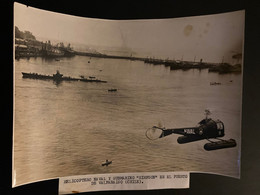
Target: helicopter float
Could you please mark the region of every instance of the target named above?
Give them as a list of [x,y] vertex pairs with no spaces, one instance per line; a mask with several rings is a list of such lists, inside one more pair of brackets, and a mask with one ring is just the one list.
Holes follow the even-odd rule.
[[[154,126],[151,128],[147,129],[146,133],[145,134],[147,138],[151,140],[155,140],[173,134],[178,134],[183,136],[178,137],[177,141],[179,144],[183,144],[206,139],[206,140],[210,141],[204,145],[204,149],[208,151],[226,148],[236,147],[236,142],[234,139],[224,140],[219,137],[224,137],[225,133],[224,132],[224,123],[218,119],[214,120],[207,116],[211,114],[209,110],[205,110],[205,113],[206,117],[198,123],[198,125],[194,127],[182,128],[178,128],[168,129],[160,127]],[[209,139],[214,139],[218,141],[213,141]]]

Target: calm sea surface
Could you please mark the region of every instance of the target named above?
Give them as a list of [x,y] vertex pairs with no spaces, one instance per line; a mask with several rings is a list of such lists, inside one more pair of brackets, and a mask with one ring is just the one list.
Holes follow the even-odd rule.
[[[238,177],[240,173],[241,92],[242,81],[241,75],[209,73],[205,70],[171,71],[167,67],[150,65],[140,61],[94,58],[83,56],[76,56],[72,58],[62,58],[58,61],[49,59],[35,58],[15,60],[15,109],[14,142],[14,175],[16,175],[16,186],[32,181],[71,175],[105,173],[133,172],[185,171],[208,172]],[[177,142],[178,135],[173,135],[153,141],[147,139],[145,135],[146,130],[154,125],[161,124],[167,128],[195,126],[204,116],[204,109],[210,109],[212,113],[211,118],[223,120],[225,127],[226,139],[232,138],[236,139],[238,146],[234,148],[224,149],[210,152],[203,149],[206,140],[180,145]],[[79,77],[79,75],[92,76],[108,81],[107,83],[63,82],[57,84],[51,81],[23,79],[21,72],[32,72],[53,75],[58,70],[66,76]],[[112,164],[107,167],[100,166],[106,159],[113,160]],[[221,85],[212,86],[209,82],[221,82]],[[118,92],[107,92],[111,88],[117,88]]]

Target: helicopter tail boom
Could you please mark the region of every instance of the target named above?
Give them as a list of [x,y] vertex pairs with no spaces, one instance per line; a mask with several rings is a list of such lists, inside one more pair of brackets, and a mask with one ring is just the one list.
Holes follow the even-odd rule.
[[200,135],[200,131],[198,127],[190,127],[188,128],[183,128],[167,129],[162,129],[161,128],[162,132],[159,138],[162,138],[169,135],[173,134],[177,134],[187,136],[185,135],[189,136]]

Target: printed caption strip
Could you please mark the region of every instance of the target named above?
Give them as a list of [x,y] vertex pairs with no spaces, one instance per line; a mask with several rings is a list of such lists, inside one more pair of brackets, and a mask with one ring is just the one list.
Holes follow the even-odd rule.
[[63,177],[59,178],[59,194],[67,194],[84,192],[95,191],[125,190],[140,190],[163,189],[167,189],[171,188],[174,189],[189,188],[190,178],[190,173],[188,172],[146,172],[144,173],[125,173],[103,174],[85,175],[71,176]]

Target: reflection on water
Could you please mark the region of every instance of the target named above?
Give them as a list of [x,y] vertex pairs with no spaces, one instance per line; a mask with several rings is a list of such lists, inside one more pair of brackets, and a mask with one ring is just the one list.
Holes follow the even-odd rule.
[[[163,66],[154,66],[137,61],[91,58],[80,56],[76,56],[72,58],[62,58],[58,61],[39,58],[22,59],[15,61],[15,117],[14,140],[14,165],[17,185],[32,181],[63,176],[82,174],[125,172],[188,171],[209,172],[239,177],[241,95],[241,75],[221,75],[213,73],[209,73],[205,70],[171,71]],[[238,147],[208,152],[203,149],[206,140],[181,145],[177,143],[177,135],[173,135],[154,141],[148,140],[145,135],[145,130],[159,123],[169,128],[193,126],[203,118],[205,109],[210,109],[212,113],[211,118],[218,118],[224,122],[226,131],[226,139],[233,138],[237,140]],[[21,72],[35,72],[41,74],[53,74],[58,70],[65,76],[79,77],[79,75],[92,76],[109,82],[107,83],[92,83],[63,81],[58,84],[51,81],[23,79]],[[106,167],[100,166],[106,159],[113,160],[113,164]],[[116,93],[107,92],[112,88],[118,89]],[[222,84],[212,86],[209,82],[219,82]]]

